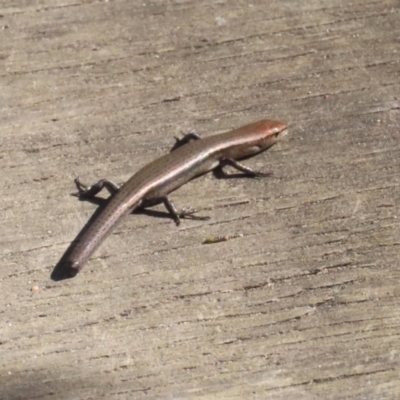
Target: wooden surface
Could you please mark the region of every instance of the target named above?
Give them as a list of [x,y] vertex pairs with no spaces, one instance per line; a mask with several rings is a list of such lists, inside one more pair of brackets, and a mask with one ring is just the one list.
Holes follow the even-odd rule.
[[[395,399],[400,397],[400,107],[400,1],[253,1],[126,1],[24,1],[0,2],[1,223],[0,228],[1,333],[0,338],[0,399]],[[193,127],[209,136],[265,117],[288,122],[291,131],[282,143],[245,164],[275,173],[266,180],[236,179],[216,180],[211,174],[193,181],[170,196],[178,206],[193,206],[212,218],[207,221],[184,221],[178,229],[159,207],[159,213],[132,215],[114,231],[79,276],[55,283],[49,277],[55,265],[97,206],[70,196],[75,190],[73,179],[78,174],[89,183],[104,176],[121,183],[147,162],[167,152],[177,136]],[[206,245],[205,240],[227,235],[230,240]]]

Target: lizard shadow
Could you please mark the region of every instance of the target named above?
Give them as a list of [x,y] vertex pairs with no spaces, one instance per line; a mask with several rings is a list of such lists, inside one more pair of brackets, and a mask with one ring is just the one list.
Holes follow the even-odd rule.
[[[85,234],[92,224],[98,217],[106,206],[109,199],[105,199],[100,197],[92,197],[94,198],[83,199],[79,199],[79,201],[85,201],[98,206],[98,207],[81,230],[76,237],[71,243],[54,268],[50,276],[53,281],[59,281],[72,278],[78,273],[72,266],[69,257],[81,239]],[[154,217],[167,219],[171,219],[171,215],[167,212],[160,211],[147,208],[140,208],[133,211],[131,214],[143,214]],[[186,216],[185,218],[190,218],[190,216]],[[152,205],[156,206],[157,204]]]
[[[71,243],[53,270],[50,277],[54,281],[59,281],[72,278],[77,274],[77,270],[73,269],[69,258],[70,255],[79,241],[85,234],[92,224],[102,212],[108,202],[109,198],[95,197],[89,198],[79,198],[78,196],[79,201],[85,201],[97,205],[98,207],[76,237]],[[147,208],[140,208],[133,211],[132,214],[143,214],[158,218],[171,219],[171,215],[167,212],[150,209],[146,207]],[[245,174],[239,173],[228,174],[224,172],[222,168],[216,168],[213,172],[214,177],[218,179],[230,179],[247,178],[256,179],[252,177]],[[72,194],[71,195],[76,196],[76,194]],[[153,204],[154,206],[158,204]]]

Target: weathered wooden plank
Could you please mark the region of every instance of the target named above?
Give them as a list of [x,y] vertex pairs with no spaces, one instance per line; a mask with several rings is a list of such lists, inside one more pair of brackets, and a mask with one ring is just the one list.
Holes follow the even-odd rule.
[[[0,398],[4,399],[31,398],[51,399],[88,398],[307,399],[371,398],[392,399],[399,393],[399,270],[400,143],[399,138],[399,3],[394,0],[375,2],[280,1],[275,3],[234,1],[153,1],[136,2],[46,1],[30,3],[16,1],[0,5],[0,132],[1,204],[0,244],[1,316]],[[178,229],[164,214],[136,215],[121,224],[76,278],[56,283],[49,280],[52,269],[96,207],[70,196],[74,191],[73,178],[79,173],[86,182],[105,176],[122,182],[141,166],[169,150],[174,136],[193,127],[208,136],[265,117],[289,122],[290,136],[269,152],[247,162],[258,169],[273,170],[275,176],[266,180],[198,178],[171,195],[179,206],[192,205],[211,217],[209,221],[184,221]],[[220,236],[232,237],[228,241],[208,244],[204,241]]]

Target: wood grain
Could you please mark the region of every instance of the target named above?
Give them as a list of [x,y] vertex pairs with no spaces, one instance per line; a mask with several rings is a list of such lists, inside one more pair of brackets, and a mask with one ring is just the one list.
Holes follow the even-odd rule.
[[[400,391],[400,221],[400,124],[399,1],[283,1],[279,2],[211,1],[57,1],[25,2],[17,0],[0,4],[0,135],[1,201],[0,248],[1,316],[0,399],[10,399],[395,399]],[[198,178],[170,196],[178,206],[193,206],[212,218],[207,221],[183,221],[178,229],[163,213],[134,215],[120,225],[76,278],[53,283],[49,275],[61,256],[97,206],[73,198],[75,175],[90,183],[103,176],[121,183],[142,166],[168,151],[176,136],[193,128],[209,136],[265,117],[288,122],[290,132],[283,142],[246,164],[275,173],[265,180]],[[207,239],[228,236],[227,241],[204,244]]]

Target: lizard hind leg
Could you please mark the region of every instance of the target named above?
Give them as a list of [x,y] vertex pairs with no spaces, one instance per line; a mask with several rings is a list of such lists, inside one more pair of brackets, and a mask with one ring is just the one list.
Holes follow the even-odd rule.
[[74,181],[78,189],[78,193],[74,194],[76,196],[80,198],[94,198],[104,187],[112,195],[116,193],[119,190],[120,186],[107,179],[102,179],[97,182],[91,186],[86,185],[81,182],[79,175]]

